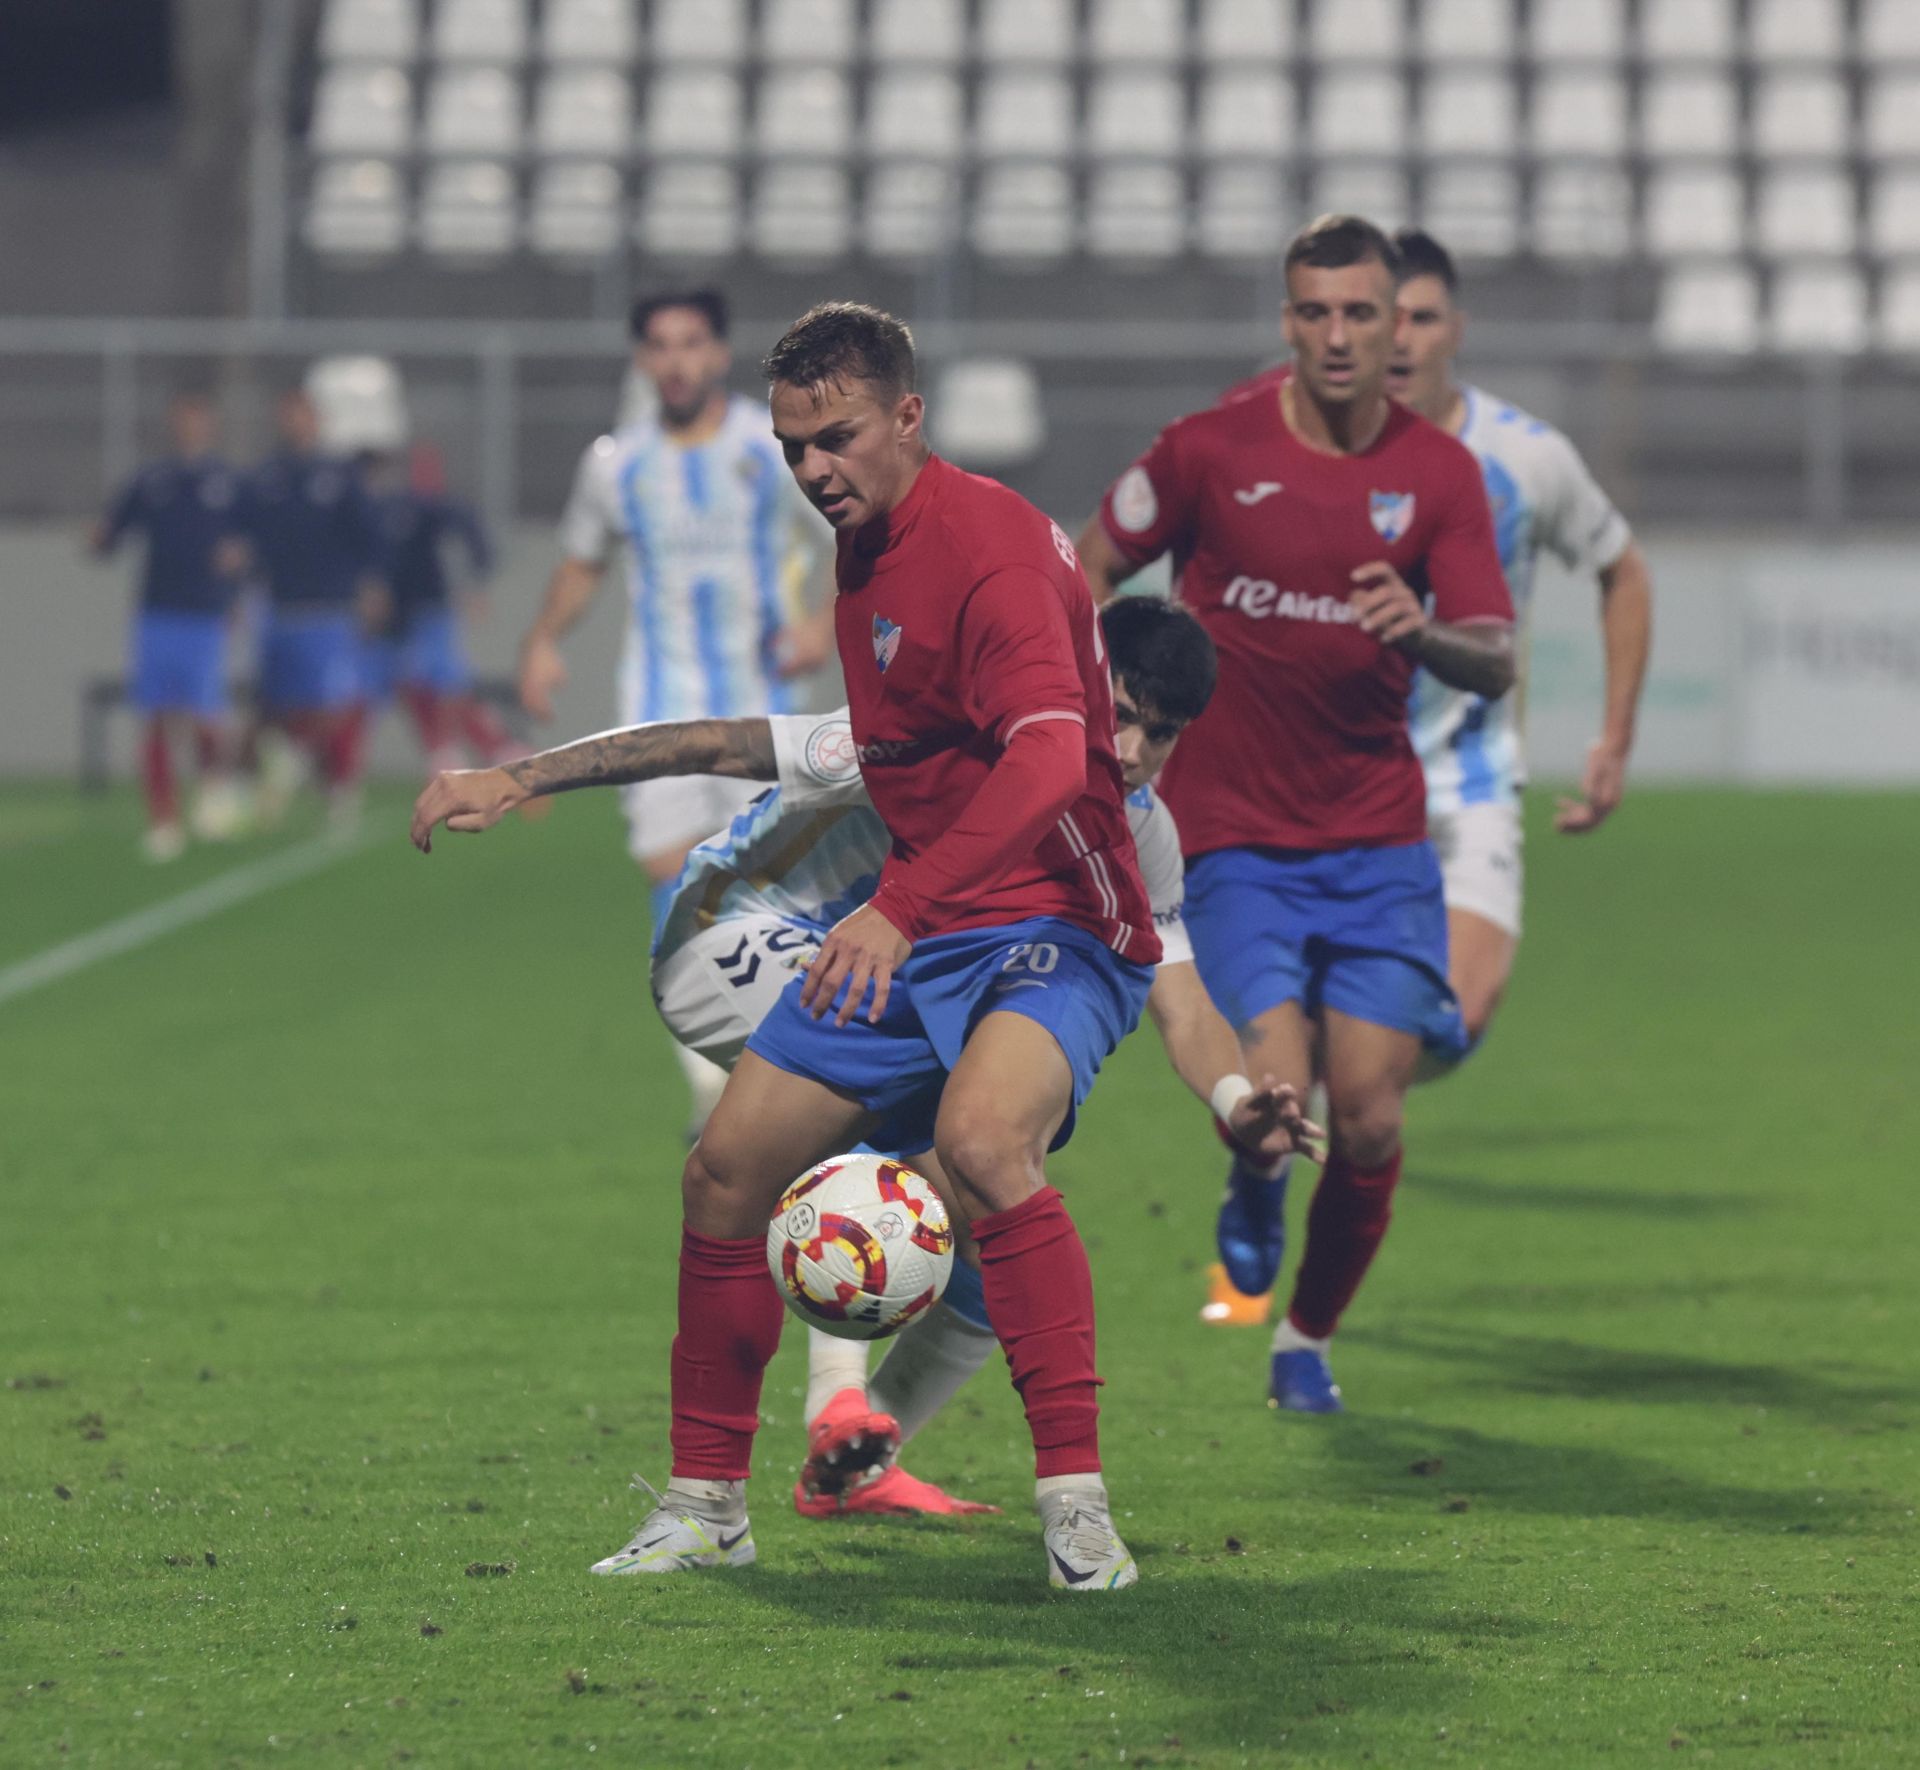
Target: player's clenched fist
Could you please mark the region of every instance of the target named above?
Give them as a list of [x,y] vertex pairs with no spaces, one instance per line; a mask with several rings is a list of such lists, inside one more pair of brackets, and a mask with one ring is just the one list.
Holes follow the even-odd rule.
[[1429,621],[1423,602],[1389,562],[1375,560],[1352,571],[1351,578],[1356,587],[1347,599],[1358,615],[1359,626],[1386,646],[1403,646],[1420,635]]
[[847,987],[834,1022],[843,1027],[859,1009],[871,986],[874,998],[866,1019],[876,1025],[885,1013],[894,971],[910,954],[911,944],[880,911],[867,904],[858,908],[832,928],[808,969],[799,1000],[816,1021],[831,1009],[844,981]]
[[430,852],[432,831],[443,821],[452,832],[475,833],[491,828],[509,812],[524,804],[531,796],[504,768],[444,771],[436,775],[415,801],[410,829],[411,842],[423,852]]

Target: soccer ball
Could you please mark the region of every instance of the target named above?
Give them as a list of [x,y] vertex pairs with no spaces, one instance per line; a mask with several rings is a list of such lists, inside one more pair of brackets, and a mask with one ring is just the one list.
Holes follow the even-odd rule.
[[951,1271],[954,1240],[946,1208],[931,1184],[900,1162],[876,1155],[855,1153],[829,1158],[796,1180],[780,1198],[768,1228],[767,1257],[773,1280],[790,1308],[820,1329],[843,1338],[866,1340],[888,1336],[932,1306],[944,1291]]

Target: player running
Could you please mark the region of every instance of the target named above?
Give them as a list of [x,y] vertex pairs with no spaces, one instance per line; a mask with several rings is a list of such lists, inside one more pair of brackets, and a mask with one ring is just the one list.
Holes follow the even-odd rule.
[[[1171,761],[1162,786],[1184,836],[1188,870],[1187,920],[1202,979],[1240,1036],[1249,1073],[1270,1073],[1304,1093],[1317,1068],[1328,1089],[1332,1152],[1309,1211],[1307,1244],[1288,1311],[1273,1339],[1270,1397],[1284,1410],[1331,1413],[1342,1406],[1327,1358],[1332,1335],[1384,1236],[1401,1167],[1402,1105],[1426,1040],[1459,1041],[1459,1014],[1447,983],[1446,921],[1438,864],[1426,837],[1424,780],[1407,734],[1406,702],[1416,664],[1450,685],[1498,698],[1513,682],[1512,615],[1478,468],[1465,447],[1387,397],[1399,255],[1388,237],[1360,217],[1324,216],[1295,237],[1284,258],[1292,374],[1171,424],[1113,486],[1080,543],[1095,594],[1169,549],[1179,562],[1178,597],[1212,634],[1220,655],[1220,690]],[[1269,1289],[1280,1258],[1280,1163],[1263,1174],[1236,1160],[1220,1240],[1236,1286],[1254,1296]]]
[[[1605,667],[1602,733],[1590,748],[1580,798],[1560,800],[1554,824],[1569,835],[1596,830],[1620,802],[1651,645],[1651,591],[1647,562],[1625,522],[1564,435],[1530,414],[1453,377],[1465,325],[1453,260],[1438,240],[1408,228],[1394,236],[1403,259],[1398,336],[1388,371],[1388,391],[1464,443],[1478,457],[1493,513],[1496,541],[1520,628],[1520,657],[1538,557],[1548,549],[1570,569],[1587,568],[1598,578]],[[1524,689],[1498,700],[1447,685],[1424,669],[1415,677],[1411,734],[1427,778],[1429,832],[1440,859],[1448,911],[1450,972],[1470,1045],[1484,1036],[1507,984],[1521,931],[1522,870],[1520,795],[1526,780],[1521,735]]]
[[[890,842],[863,786],[847,712],[815,716],[659,725],[604,734],[496,769],[442,775],[416,803],[412,837],[424,849],[438,822],[462,831],[486,828],[540,795],[721,765],[755,779],[777,779],[727,831],[694,849],[653,945],[654,996],[674,1036],[727,1069],[836,920],[873,894]],[[1129,818],[1163,951],[1147,1004],[1177,1073],[1249,1150],[1282,1150],[1316,1135],[1287,1090],[1256,1089],[1238,1074],[1239,1046],[1198,980],[1180,914],[1184,885],[1178,833],[1151,784],[1185,725],[1205,707],[1216,674],[1213,646],[1194,618],[1155,599],[1122,598],[1103,612]],[[969,1239],[941,1302],[897,1339],[868,1394],[865,1346],[810,1329],[807,1462],[794,1493],[802,1514],[983,1511],[907,1473],[892,1457],[984,1363],[995,1347]],[[902,1152],[914,1166],[953,1196],[932,1152]]]
[[154,862],[172,861],[186,848],[171,746],[190,732],[200,771],[191,825],[202,839],[221,840],[239,833],[242,804],[231,778],[225,653],[231,613],[239,588],[235,526],[239,481],[234,469],[216,453],[217,415],[204,394],[176,395],[167,414],[173,453],[140,472],[119,494],[92,533],[91,551],[103,560],[136,531],[146,543],[132,636],[131,697],[146,720],[141,762],[149,817],[142,850]]
[[[824,663],[831,642],[827,613],[801,618],[799,588],[827,548],[821,524],[787,475],[763,405],[729,394],[728,309],[717,290],[656,295],[636,303],[630,319],[635,365],[658,392],[657,410],[588,446],[559,530],[562,556],[551,577],[542,608],[522,642],[519,681],[524,707],[541,720],[552,718],[552,695],[568,678],[558,641],[586,614],[616,547],[627,556],[629,604],[619,686],[621,723],[783,712],[790,708],[786,678]],[[752,795],[751,787],[723,780],[685,779],[635,784],[623,794],[631,852],[654,884],[656,921],[691,846],[722,826]],[[724,1081],[709,1065],[686,1059],[696,1131]]]

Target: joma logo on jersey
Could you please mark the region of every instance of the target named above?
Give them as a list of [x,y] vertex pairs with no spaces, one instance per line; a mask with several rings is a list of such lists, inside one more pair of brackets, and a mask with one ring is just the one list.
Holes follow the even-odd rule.
[[1294,591],[1281,591],[1273,581],[1256,579],[1244,575],[1235,577],[1228,585],[1222,599],[1224,605],[1256,619],[1274,617],[1347,625],[1359,619],[1356,613],[1345,600],[1329,596],[1306,596]]

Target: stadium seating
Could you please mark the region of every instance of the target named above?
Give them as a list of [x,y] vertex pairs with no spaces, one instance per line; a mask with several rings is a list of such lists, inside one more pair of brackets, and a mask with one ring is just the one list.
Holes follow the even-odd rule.
[[528,239],[534,251],[547,258],[591,263],[603,259],[618,246],[622,230],[622,182],[614,166],[599,162],[551,163],[541,168],[532,193],[528,217]]
[[942,452],[970,469],[1000,468],[1033,458],[1045,444],[1045,424],[1038,382],[1027,363],[1007,358],[959,359],[942,370],[931,408],[940,415],[935,442]]
[[869,52],[877,64],[905,63],[950,67],[960,62],[965,52],[967,40],[964,0],[872,0]]
[[604,68],[564,68],[548,74],[540,85],[535,102],[533,141],[540,155],[596,156],[612,159],[622,158],[630,149],[633,126],[630,85],[620,74]]
[[1705,264],[1678,268],[1665,278],[1654,318],[1654,337],[1666,350],[1691,355],[1742,355],[1752,353],[1760,339],[1758,290],[1752,272],[1739,264]]
[[449,260],[488,261],[510,254],[517,242],[519,233],[512,176],[504,166],[487,160],[468,163],[450,162],[437,165],[429,170],[418,215],[421,243],[430,254]]
[[436,0],[431,48],[440,62],[476,62],[503,65],[520,63],[525,57],[528,41],[525,0]]
[[548,63],[583,63],[599,67],[623,67],[632,62],[638,51],[637,19],[631,0],[548,0],[542,14],[540,53]]
[[394,166],[381,160],[343,160],[326,163],[318,169],[305,218],[305,234],[309,244],[320,253],[351,258],[381,258],[401,250],[409,227],[403,185]]
[[320,44],[322,56],[331,62],[371,61],[396,63],[409,61],[416,55],[419,38],[419,24],[416,0],[334,0],[323,20]]

